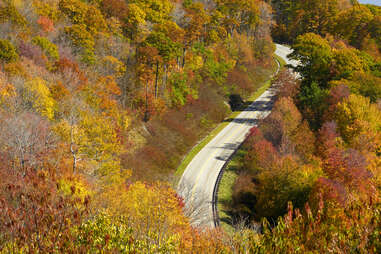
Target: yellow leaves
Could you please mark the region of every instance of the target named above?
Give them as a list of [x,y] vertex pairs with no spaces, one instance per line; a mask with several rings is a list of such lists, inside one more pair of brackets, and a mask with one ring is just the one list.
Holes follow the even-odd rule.
[[4,72],[5,72],[10,76],[14,77],[15,76],[21,76],[26,78],[28,75],[24,68],[24,66],[19,62],[13,62],[4,65]]
[[65,32],[69,35],[72,40],[74,45],[78,47],[82,47],[89,50],[93,50],[95,44],[94,39],[91,33],[89,33],[86,29],[86,25],[84,24],[77,24],[79,25],[74,25],[70,27],[65,27]]
[[60,18],[60,13],[58,9],[58,1],[56,0],[46,0],[42,1],[38,0],[34,0],[33,3],[34,6],[38,15],[41,16],[47,17],[51,20],[55,22]]
[[85,22],[89,31],[93,33],[102,32],[106,32],[107,28],[107,23],[99,9],[98,9],[94,6],[90,6],[92,5],[88,6],[86,14],[86,18]]
[[10,99],[16,96],[17,94],[15,87],[11,84],[6,82],[5,77],[4,77],[2,72],[0,72],[0,106],[4,105],[8,107],[11,106],[10,103]]
[[60,121],[55,125],[52,128],[53,131],[60,137],[65,141],[69,141],[70,143],[70,131],[71,127],[69,123],[67,121],[63,120],[61,121]]
[[29,81],[25,82],[25,90],[23,95],[25,99],[32,104],[34,109],[42,115],[47,117],[48,119],[52,120],[54,116],[55,106],[55,102],[51,95],[49,88],[47,86],[45,81],[40,78],[36,78]]
[[11,84],[5,84],[0,86],[0,103],[2,103],[7,99],[13,97],[15,97],[17,93],[15,87]]
[[359,51],[355,49],[346,48],[344,49],[338,49],[340,50],[333,49],[333,60],[332,67],[333,71],[336,75],[336,79],[345,78],[351,78],[355,73],[356,72],[362,72],[367,71],[368,67],[364,60],[359,57],[360,52]]
[[87,4],[81,1],[75,0],[60,0],[59,5],[59,7],[63,13],[67,15],[71,20],[74,24],[81,24],[85,22],[86,18]]
[[183,214],[180,200],[177,198],[176,193],[168,184],[159,182],[151,184],[147,184],[140,182],[135,182],[126,188],[124,184],[111,186],[103,191],[96,199],[101,203],[108,202],[105,205],[109,213],[115,216],[123,216],[128,218],[128,224],[137,232],[139,232],[139,237],[148,237],[161,238],[160,241],[165,240],[165,241],[176,240],[176,235],[181,232],[186,231],[190,229],[188,221]]
[[108,28],[109,28],[110,32],[111,33],[117,36],[122,36],[122,25],[120,21],[120,20],[114,17],[110,17],[110,18],[106,20]]
[[380,141],[379,137],[381,133],[381,112],[377,106],[377,105],[370,103],[370,99],[359,95],[352,94],[344,101],[338,104],[336,114],[336,119],[342,136],[347,143],[357,146],[358,149],[363,150],[365,145],[369,146],[370,145],[365,143],[371,143],[376,142],[371,150],[373,150],[380,145],[379,142]]
[[132,23],[142,24],[146,23],[145,22],[146,13],[136,4],[133,3],[128,5],[129,15],[132,21]]
[[58,189],[66,196],[71,196],[75,198],[79,198],[83,203],[85,199],[85,198],[92,195],[92,193],[84,179],[80,177],[63,177],[65,178],[61,178],[58,182],[59,185]]
[[[143,18],[153,23],[161,23],[168,18],[173,8],[173,5],[171,1],[167,0],[151,0],[139,1],[139,0],[134,3],[128,5],[129,13],[129,14],[133,16],[136,20],[139,16],[142,20]],[[143,22],[138,22],[141,23],[145,23]]]
[[118,157],[122,149],[120,142],[118,139],[113,123],[106,118],[98,115],[92,115],[87,112],[83,112],[81,116],[80,128],[84,131],[84,136],[80,144],[83,148],[83,151],[96,161],[98,165],[97,171],[102,175],[106,175],[120,168],[119,161]]
[[87,111],[81,111],[74,122],[70,122],[70,116],[68,120],[62,120],[53,127],[54,132],[62,138],[68,145],[67,149],[68,153],[74,153],[78,161],[77,166],[79,170],[89,173],[96,174],[100,177],[104,184],[119,183],[129,177],[130,172],[125,170],[121,171],[120,161],[119,157],[123,150],[120,139],[117,135],[113,122],[108,118],[102,115],[94,115]]
[[132,24],[136,26],[140,26],[145,24],[146,13],[136,4],[132,3],[128,5],[128,10],[129,16],[128,23]]
[[104,68],[107,73],[108,71],[108,75],[113,75],[117,78],[119,78],[123,76],[126,71],[126,67],[123,62],[112,56],[106,56],[102,59],[101,64],[102,68]]

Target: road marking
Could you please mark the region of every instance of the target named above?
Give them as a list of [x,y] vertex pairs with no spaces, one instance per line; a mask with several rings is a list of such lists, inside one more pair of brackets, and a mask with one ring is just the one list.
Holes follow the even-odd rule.
[[[192,193],[190,201],[191,200],[193,200],[201,176],[204,173],[208,163],[207,162],[211,160],[215,160],[215,156],[220,151],[216,148],[214,152],[212,154],[207,161],[205,161],[203,165],[199,171],[197,175],[196,180],[192,189]],[[267,110],[261,114],[260,115],[258,111],[245,111],[238,115],[235,119],[244,118],[249,118],[253,120],[256,120],[262,118],[261,116],[265,114],[271,110]],[[239,124],[238,128],[235,129],[234,132],[227,136],[226,141],[228,142],[230,137],[235,137],[238,132],[242,132],[241,131],[242,128],[249,129],[246,131],[245,129],[244,134],[247,134],[247,131],[254,127],[258,125],[256,124],[252,126],[248,126],[244,125],[247,123],[246,121],[241,124]],[[254,101],[249,107],[255,102],[260,100],[263,95],[268,91],[266,90],[263,94]],[[213,139],[212,139],[204,149],[218,137],[218,135]],[[269,100],[265,100],[265,102],[268,102],[272,100],[270,98]],[[251,117],[246,115],[250,115],[252,112],[253,116]],[[224,130],[228,128],[229,124],[228,126],[226,126]],[[272,96],[271,92],[269,96]],[[230,128],[234,128],[234,124],[233,126]],[[201,151],[198,153],[201,153],[202,149]],[[188,165],[191,166],[191,164]],[[222,149],[224,148],[219,148]]]
[[[207,164],[206,162],[214,159],[216,154],[219,152],[218,148],[216,148],[212,154],[212,156],[209,156],[209,159],[203,163],[203,165],[199,171],[199,172],[197,175],[195,183],[193,189],[192,187],[192,192],[191,199],[192,201],[195,194],[196,189],[201,176],[207,167],[208,162]],[[235,133],[230,133],[231,134],[227,136],[227,138],[231,137],[234,134],[235,136],[238,131],[238,130],[242,130],[240,129],[245,126],[241,125],[233,132]],[[218,137],[217,136],[208,143],[208,144],[212,143],[214,139]],[[225,135],[229,133],[227,130]],[[226,127],[225,127],[226,129],[229,125]],[[204,149],[208,147],[206,145],[206,147]],[[200,153],[202,151],[201,149]],[[189,165],[191,165],[190,163]]]

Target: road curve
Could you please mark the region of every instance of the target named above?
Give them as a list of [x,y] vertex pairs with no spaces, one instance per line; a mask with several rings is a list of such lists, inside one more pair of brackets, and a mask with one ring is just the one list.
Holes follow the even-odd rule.
[[[189,164],[185,170],[180,180],[178,187],[178,194],[183,197],[185,204],[185,212],[191,219],[193,225],[211,227],[215,227],[213,203],[217,184],[220,173],[224,166],[239,147],[245,139],[247,134],[252,127],[256,125],[259,120],[270,114],[273,104],[273,99],[275,95],[274,89],[269,88],[256,100],[247,108],[235,118],[229,120],[232,121],[198,153]],[[297,62],[288,59],[286,56],[292,52],[288,47],[277,44],[275,54],[284,59],[287,64],[295,65]]]

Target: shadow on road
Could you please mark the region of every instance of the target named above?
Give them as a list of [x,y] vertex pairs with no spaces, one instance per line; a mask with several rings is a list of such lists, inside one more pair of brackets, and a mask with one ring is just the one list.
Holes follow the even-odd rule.
[[246,124],[252,126],[256,125],[256,123],[257,125],[259,121],[258,119],[246,118],[228,118],[230,119],[225,119],[224,122],[232,122],[242,124]]
[[231,152],[229,151],[234,151],[238,149],[240,145],[240,142],[236,142],[234,143],[225,143],[224,146],[220,147],[213,147],[216,148],[222,149],[224,150],[222,154],[218,156],[214,157],[218,160],[224,161],[228,161],[231,156]]

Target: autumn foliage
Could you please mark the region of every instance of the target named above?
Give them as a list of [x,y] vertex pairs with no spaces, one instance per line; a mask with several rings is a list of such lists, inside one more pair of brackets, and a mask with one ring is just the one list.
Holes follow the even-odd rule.
[[[379,190],[381,185],[380,40],[380,11],[378,7],[345,0],[294,1],[228,0],[205,1],[139,0],[1,0],[0,8],[0,253],[200,253],[359,252],[380,253],[380,213]],[[292,72],[282,71],[273,81],[273,86],[279,92],[271,114],[252,130],[244,146],[245,155],[240,164],[240,174],[233,189],[232,215],[248,218],[248,224],[230,235],[220,229],[210,230],[193,228],[183,212],[184,203],[170,184],[174,171],[190,148],[232,111],[226,103],[231,95],[239,94],[244,100],[263,83],[275,68],[271,30],[277,41],[293,42],[291,58],[302,63],[294,69],[300,73],[300,80],[296,80]],[[248,226],[260,221],[262,234]]]

